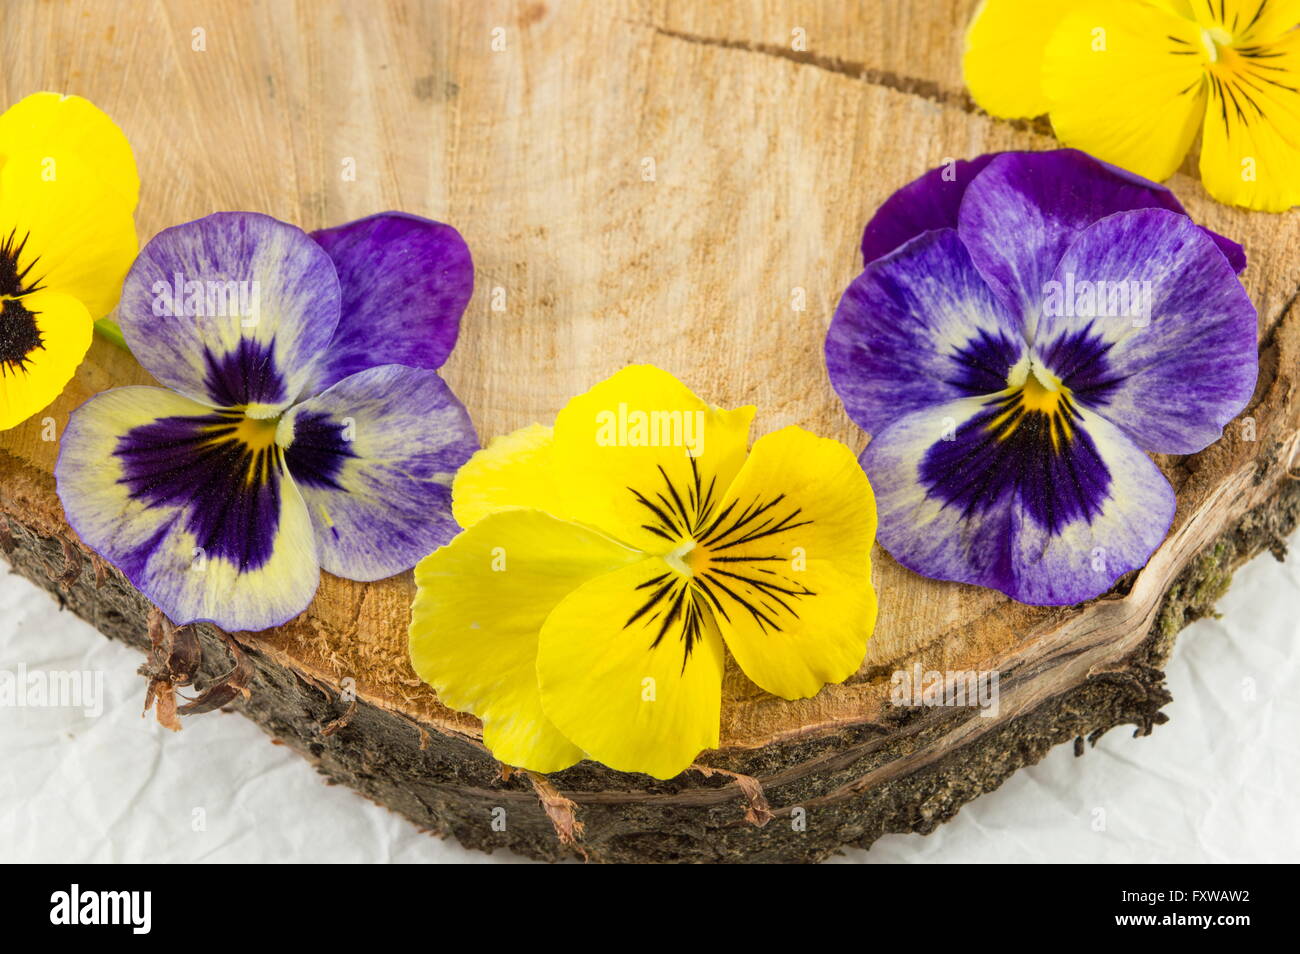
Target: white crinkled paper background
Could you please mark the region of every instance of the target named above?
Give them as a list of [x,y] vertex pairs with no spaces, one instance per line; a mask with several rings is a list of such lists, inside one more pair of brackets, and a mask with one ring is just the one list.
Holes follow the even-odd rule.
[[[94,718],[72,709],[0,707],[0,862],[482,862],[523,860],[506,851],[487,856],[418,832],[408,822],[341,786],[330,786],[307,763],[237,714],[212,713],[188,720],[177,735],[140,716],[145,681],[135,672],[144,657],[103,637],[24,579],[0,574],[0,670],[102,670],[104,713]],[[1298,555],[1284,566],[1263,555],[1239,572],[1217,618],[1198,622],[1180,636],[1167,674],[1174,701],[1164,710],[1172,719],[1143,740],[1118,727],[1077,760],[1067,744],[968,806],[931,836],[887,835],[869,852],[849,851],[840,862],[1248,862],[1300,860],[1300,827],[1294,823],[1295,793],[1300,787],[1300,546],[1299,534],[1290,542]]]

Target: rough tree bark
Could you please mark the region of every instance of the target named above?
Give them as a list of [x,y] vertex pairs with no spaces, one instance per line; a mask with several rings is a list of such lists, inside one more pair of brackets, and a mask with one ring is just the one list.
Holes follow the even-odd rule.
[[[478,280],[457,350],[444,372],[486,438],[553,415],[566,400],[628,362],[655,362],[719,406],[758,405],[758,434],[793,422],[861,448],[866,439],[844,416],[821,367],[821,340],[838,296],[857,271],[860,227],[891,191],[949,157],[1055,145],[1043,123],[1000,123],[978,113],[960,88],[960,32],[974,2],[652,2],[327,4],[283,1],[253,6],[232,2],[168,4],[166,20],[113,4],[10,3],[0,47],[0,101],[43,87],[81,92],[109,111],[132,138],[143,176],[140,235],[223,208],[257,209],[313,229],[392,207],[455,223],[474,250]],[[1180,499],[1174,527],[1147,567],[1088,605],[1050,609],[1019,606],[990,591],[923,580],[876,553],[881,618],[862,669],[844,684],[793,704],[765,695],[728,665],[721,750],[701,755],[702,769],[663,783],[585,763],[547,779],[503,772],[482,748],[475,719],[446,710],[411,671],[404,651],[410,574],[367,585],[326,577],[309,612],[274,632],[233,635],[241,658],[233,685],[231,643],[209,626],[178,634],[150,622],[149,604],[83,547],[62,519],[51,476],[58,438],[73,407],[105,387],[150,381],[128,356],[99,341],[66,394],[45,413],[0,437],[0,543],[14,565],[108,635],[148,651],[154,701],[170,719],[168,686],[216,687],[200,708],[226,701],[340,780],[430,829],[487,850],[501,845],[545,859],[584,853],[593,860],[811,860],[892,831],[927,831],[1054,745],[1130,724],[1149,732],[1168,697],[1160,671],[1179,628],[1210,609],[1238,564],[1262,548],[1279,552],[1300,508],[1290,468],[1300,428],[1296,376],[1300,363],[1300,215],[1261,216],[1217,205],[1204,194],[1191,161],[1170,183],[1198,221],[1244,242],[1251,262],[1243,280],[1260,310],[1261,376],[1253,404],[1214,447],[1192,457],[1159,460]],[[890,676],[919,664],[923,670],[998,670],[1001,699],[996,719],[969,709],[906,709],[889,704]]]

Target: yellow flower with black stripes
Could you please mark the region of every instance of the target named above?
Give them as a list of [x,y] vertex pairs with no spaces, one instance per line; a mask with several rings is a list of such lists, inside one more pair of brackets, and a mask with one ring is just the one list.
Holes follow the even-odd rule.
[[858,671],[877,613],[869,560],[877,520],[869,481],[848,447],[793,426],[765,435],[747,450],[753,407],[726,411],[705,404],[671,375],[651,366],[630,366],[566,404],[552,429],[535,424],[497,439],[463,466],[453,484],[453,516],[467,530],[416,566],[417,593],[410,630],[411,663],[447,705],[481,717],[486,745],[502,763],[542,772],[559,771],[586,757],[618,769],[667,778],[687,769],[700,751],[718,746],[725,647],[757,686],[788,699],[808,697]]
[[81,97],[44,92],[26,97],[0,116],[0,430],[13,427],[47,406],[62,392],[89,348],[94,322],[116,307],[125,274],[139,249],[132,216],[138,199],[139,180],[127,138],[108,116]]
[[1064,142],[1145,177],[1163,181],[1177,169],[1200,133],[1200,174],[1206,190],[1218,201],[1268,211],[1284,211],[1300,202],[1300,10],[1300,0],[984,0],[968,29],[963,66],[966,82],[976,102],[994,116],[1012,118],[1049,114],[1055,133]]

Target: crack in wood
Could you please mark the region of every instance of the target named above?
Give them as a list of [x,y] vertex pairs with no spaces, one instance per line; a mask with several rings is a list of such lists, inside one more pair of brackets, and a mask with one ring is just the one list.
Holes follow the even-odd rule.
[[[965,90],[958,91],[945,87],[938,82],[907,75],[834,56],[799,50],[776,44],[697,35],[647,23],[635,24],[652,30],[658,35],[696,45],[746,52],[785,60],[923,99],[936,104],[957,109],[969,115],[988,116],[974,101]],[[1050,137],[1054,135],[1046,116],[1029,119],[1002,120],[1014,128]]]

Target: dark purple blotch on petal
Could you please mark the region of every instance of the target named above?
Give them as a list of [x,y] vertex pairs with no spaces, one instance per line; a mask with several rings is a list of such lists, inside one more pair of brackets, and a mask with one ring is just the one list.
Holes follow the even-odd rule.
[[342,491],[347,490],[336,480],[345,460],[356,456],[346,435],[346,425],[325,412],[304,410],[295,415],[293,440],[284,453],[286,465],[294,479],[301,485]]
[[956,363],[954,374],[946,381],[966,394],[972,396],[989,394],[1005,389],[1010,370],[1018,361],[1023,351],[1023,346],[1001,333],[994,333],[979,328],[975,335],[953,356]]
[[1091,437],[1080,426],[1080,416],[1065,399],[1062,410],[1055,415],[1020,408],[1020,392],[1007,397],[990,399],[987,408],[958,427],[953,440],[938,440],[924,456],[918,473],[928,493],[961,510],[964,519],[1006,506],[1010,499],[1018,498],[1027,515],[1053,536],[1070,523],[1080,519],[1089,522],[1102,512],[1112,478]]
[[274,340],[264,343],[251,338],[241,338],[234,350],[218,356],[204,347],[205,377],[204,383],[208,395],[221,406],[231,408],[254,404],[281,404],[289,400],[283,375],[277,369],[274,358]]
[[1071,394],[1085,404],[1096,409],[1105,408],[1108,397],[1124,380],[1113,369],[1106,356],[1114,345],[1090,328],[1083,328],[1062,335],[1041,348],[1037,356],[1042,364],[1060,378]]
[[[130,497],[150,506],[181,507],[180,517],[206,559],[223,559],[244,572],[260,569],[271,558],[279,522],[282,459],[274,443],[255,449],[234,436],[243,414],[215,413],[194,417],[166,417],[132,429],[119,438],[113,453],[120,459]],[[164,523],[153,544],[138,549],[143,556],[152,552],[171,527]],[[124,571],[139,573],[144,567],[123,567]]]

